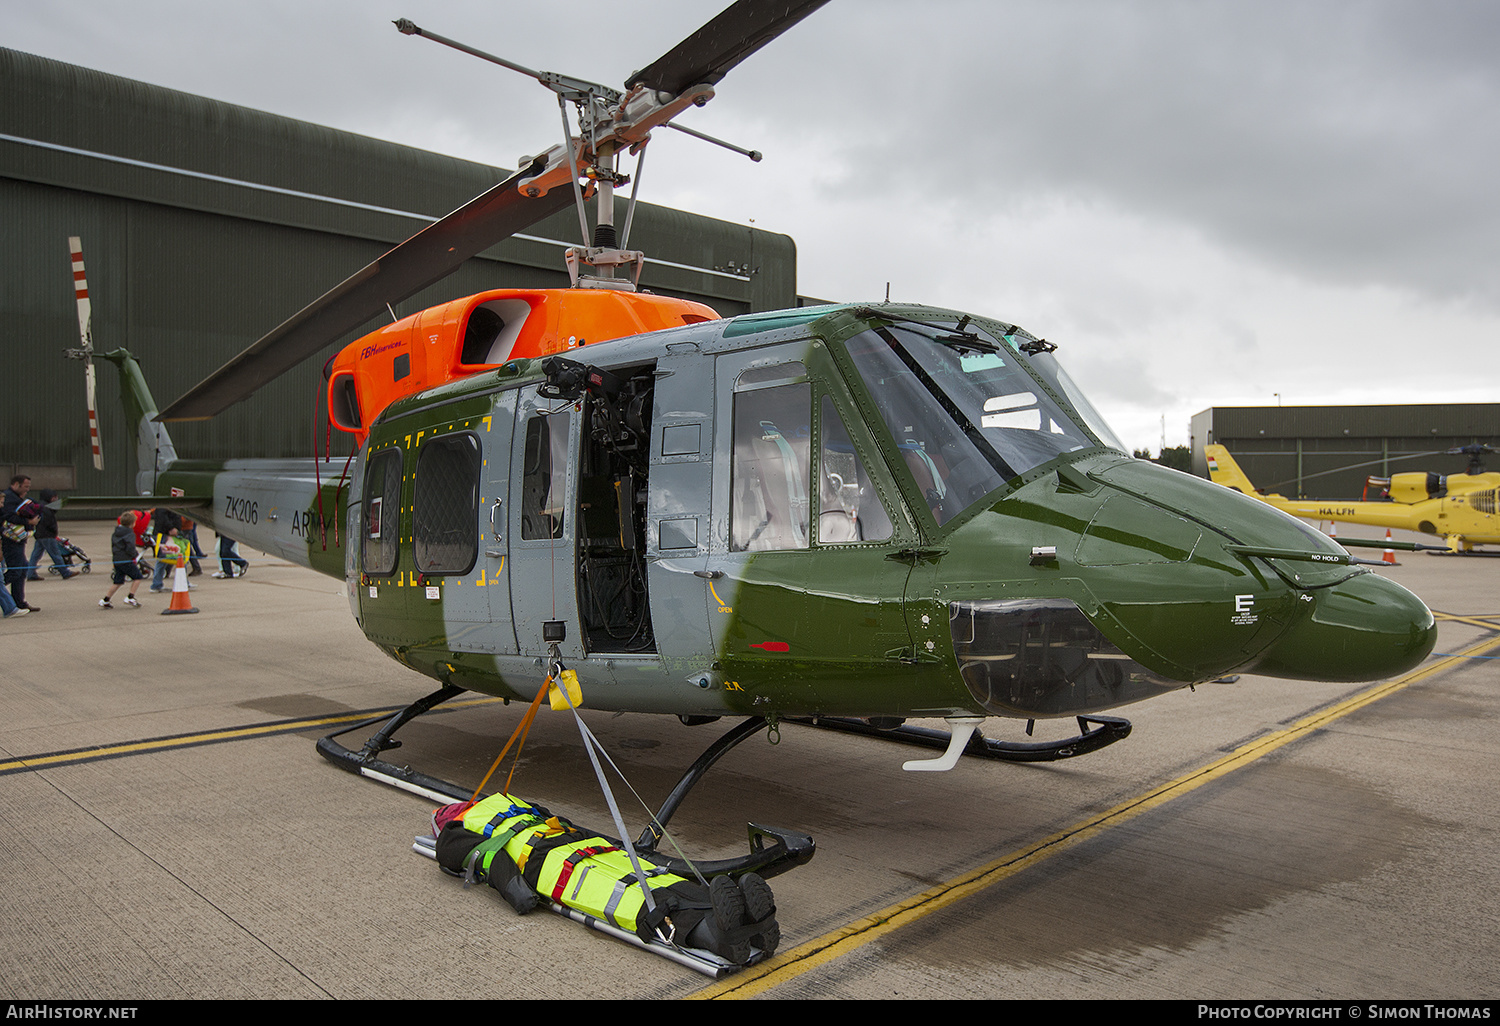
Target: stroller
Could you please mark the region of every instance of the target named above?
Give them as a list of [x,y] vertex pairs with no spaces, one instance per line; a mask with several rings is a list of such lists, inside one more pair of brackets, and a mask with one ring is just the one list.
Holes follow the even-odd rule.
[[[85,552],[66,538],[59,537],[57,540],[60,546],[64,567],[87,575],[91,570],[91,560]],[[47,568],[49,573],[58,574],[62,572],[55,562]],[[74,559],[81,560],[80,564],[75,567]]]

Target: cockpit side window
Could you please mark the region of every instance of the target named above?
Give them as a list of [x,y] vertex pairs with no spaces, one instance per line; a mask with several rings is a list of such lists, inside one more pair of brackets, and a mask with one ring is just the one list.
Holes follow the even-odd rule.
[[810,478],[811,388],[807,380],[756,387],[763,380],[776,380],[759,370],[753,375],[749,371],[735,387],[733,415],[733,457],[731,469],[732,505],[729,548],[734,551],[803,549],[810,546],[810,506],[808,484]]
[[889,540],[893,533],[892,522],[871,481],[831,396],[825,394],[821,400],[820,415],[818,477],[820,482],[817,527],[818,544],[834,544]]

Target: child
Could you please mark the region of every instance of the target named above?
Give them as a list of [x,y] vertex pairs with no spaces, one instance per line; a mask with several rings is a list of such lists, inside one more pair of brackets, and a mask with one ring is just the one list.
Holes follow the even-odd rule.
[[100,608],[113,609],[111,598],[128,576],[132,581],[125,603],[134,608],[141,608],[135,596],[143,575],[137,564],[137,550],[135,529],[136,516],[134,512],[126,511],[119,519],[111,540],[113,567],[112,585],[99,603]]

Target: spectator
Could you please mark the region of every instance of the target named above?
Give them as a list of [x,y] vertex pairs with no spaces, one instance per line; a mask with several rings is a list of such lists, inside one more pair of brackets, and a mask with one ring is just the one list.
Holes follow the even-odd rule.
[[[0,585],[0,615],[5,618],[24,615],[30,610],[17,607],[6,588]],[[0,564],[0,570],[3,570],[3,564]]]
[[25,601],[25,587],[29,566],[26,556],[26,537],[28,530],[39,522],[39,511],[37,504],[26,498],[31,486],[31,477],[18,473],[13,477],[0,502],[0,520],[3,524],[3,540],[0,544],[0,554],[6,567],[5,579],[9,586],[11,596],[16,606],[32,612],[40,611]]
[[163,580],[169,562],[175,562],[177,557],[175,552],[170,553],[170,558],[164,557],[163,542],[170,539],[171,543],[165,547],[169,550],[176,549],[179,544],[176,539],[180,536],[182,528],[182,519],[178,514],[164,507],[159,507],[154,511],[151,532],[155,539],[155,554],[157,558],[150,588],[151,592],[158,593],[164,590]]
[[39,521],[33,535],[34,543],[28,564],[28,581],[37,581],[42,579],[37,573],[40,555],[44,552],[51,557],[54,570],[65,580],[77,575],[76,571],[70,570],[64,561],[61,544],[58,540],[58,526],[56,512],[51,505],[57,501],[57,491],[50,489],[43,489],[40,494],[42,506]]
[[[218,537],[218,549],[221,566],[221,570],[211,575],[216,578],[232,578],[238,576],[243,577],[248,569],[248,562],[239,556],[237,549],[237,541],[220,533]],[[236,564],[239,569],[237,574],[235,570]]]
[[197,534],[197,522],[183,516],[182,520],[183,526],[182,535],[187,543],[187,551],[190,567],[189,576],[196,576],[202,574],[199,558],[206,558],[206,554],[200,547]]
[[99,605],[101,609],[113,609],[111,598],[128,577],[132,581],[125,603],[134,608],[140,608],[140,604],[136,598],[136,592],[144,576],[138,565],[134,526],[136,517],[134,511],[127,511],[121,515],[111,539],[111,551],[113,567],[112,583],[105,596],[100,600]]

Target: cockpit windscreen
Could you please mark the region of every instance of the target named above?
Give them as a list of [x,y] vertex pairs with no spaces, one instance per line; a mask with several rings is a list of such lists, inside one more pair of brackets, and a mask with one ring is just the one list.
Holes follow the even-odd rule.
[[1114,443],[1093,436],[1065,408],[1051,398],[1021,364],[1022,357],[1008,345],[973,332],[944,334],[941,330],[894,325],[865,331],[847,341],[846,348],[939,525],[1004,483],[1064,453]]

